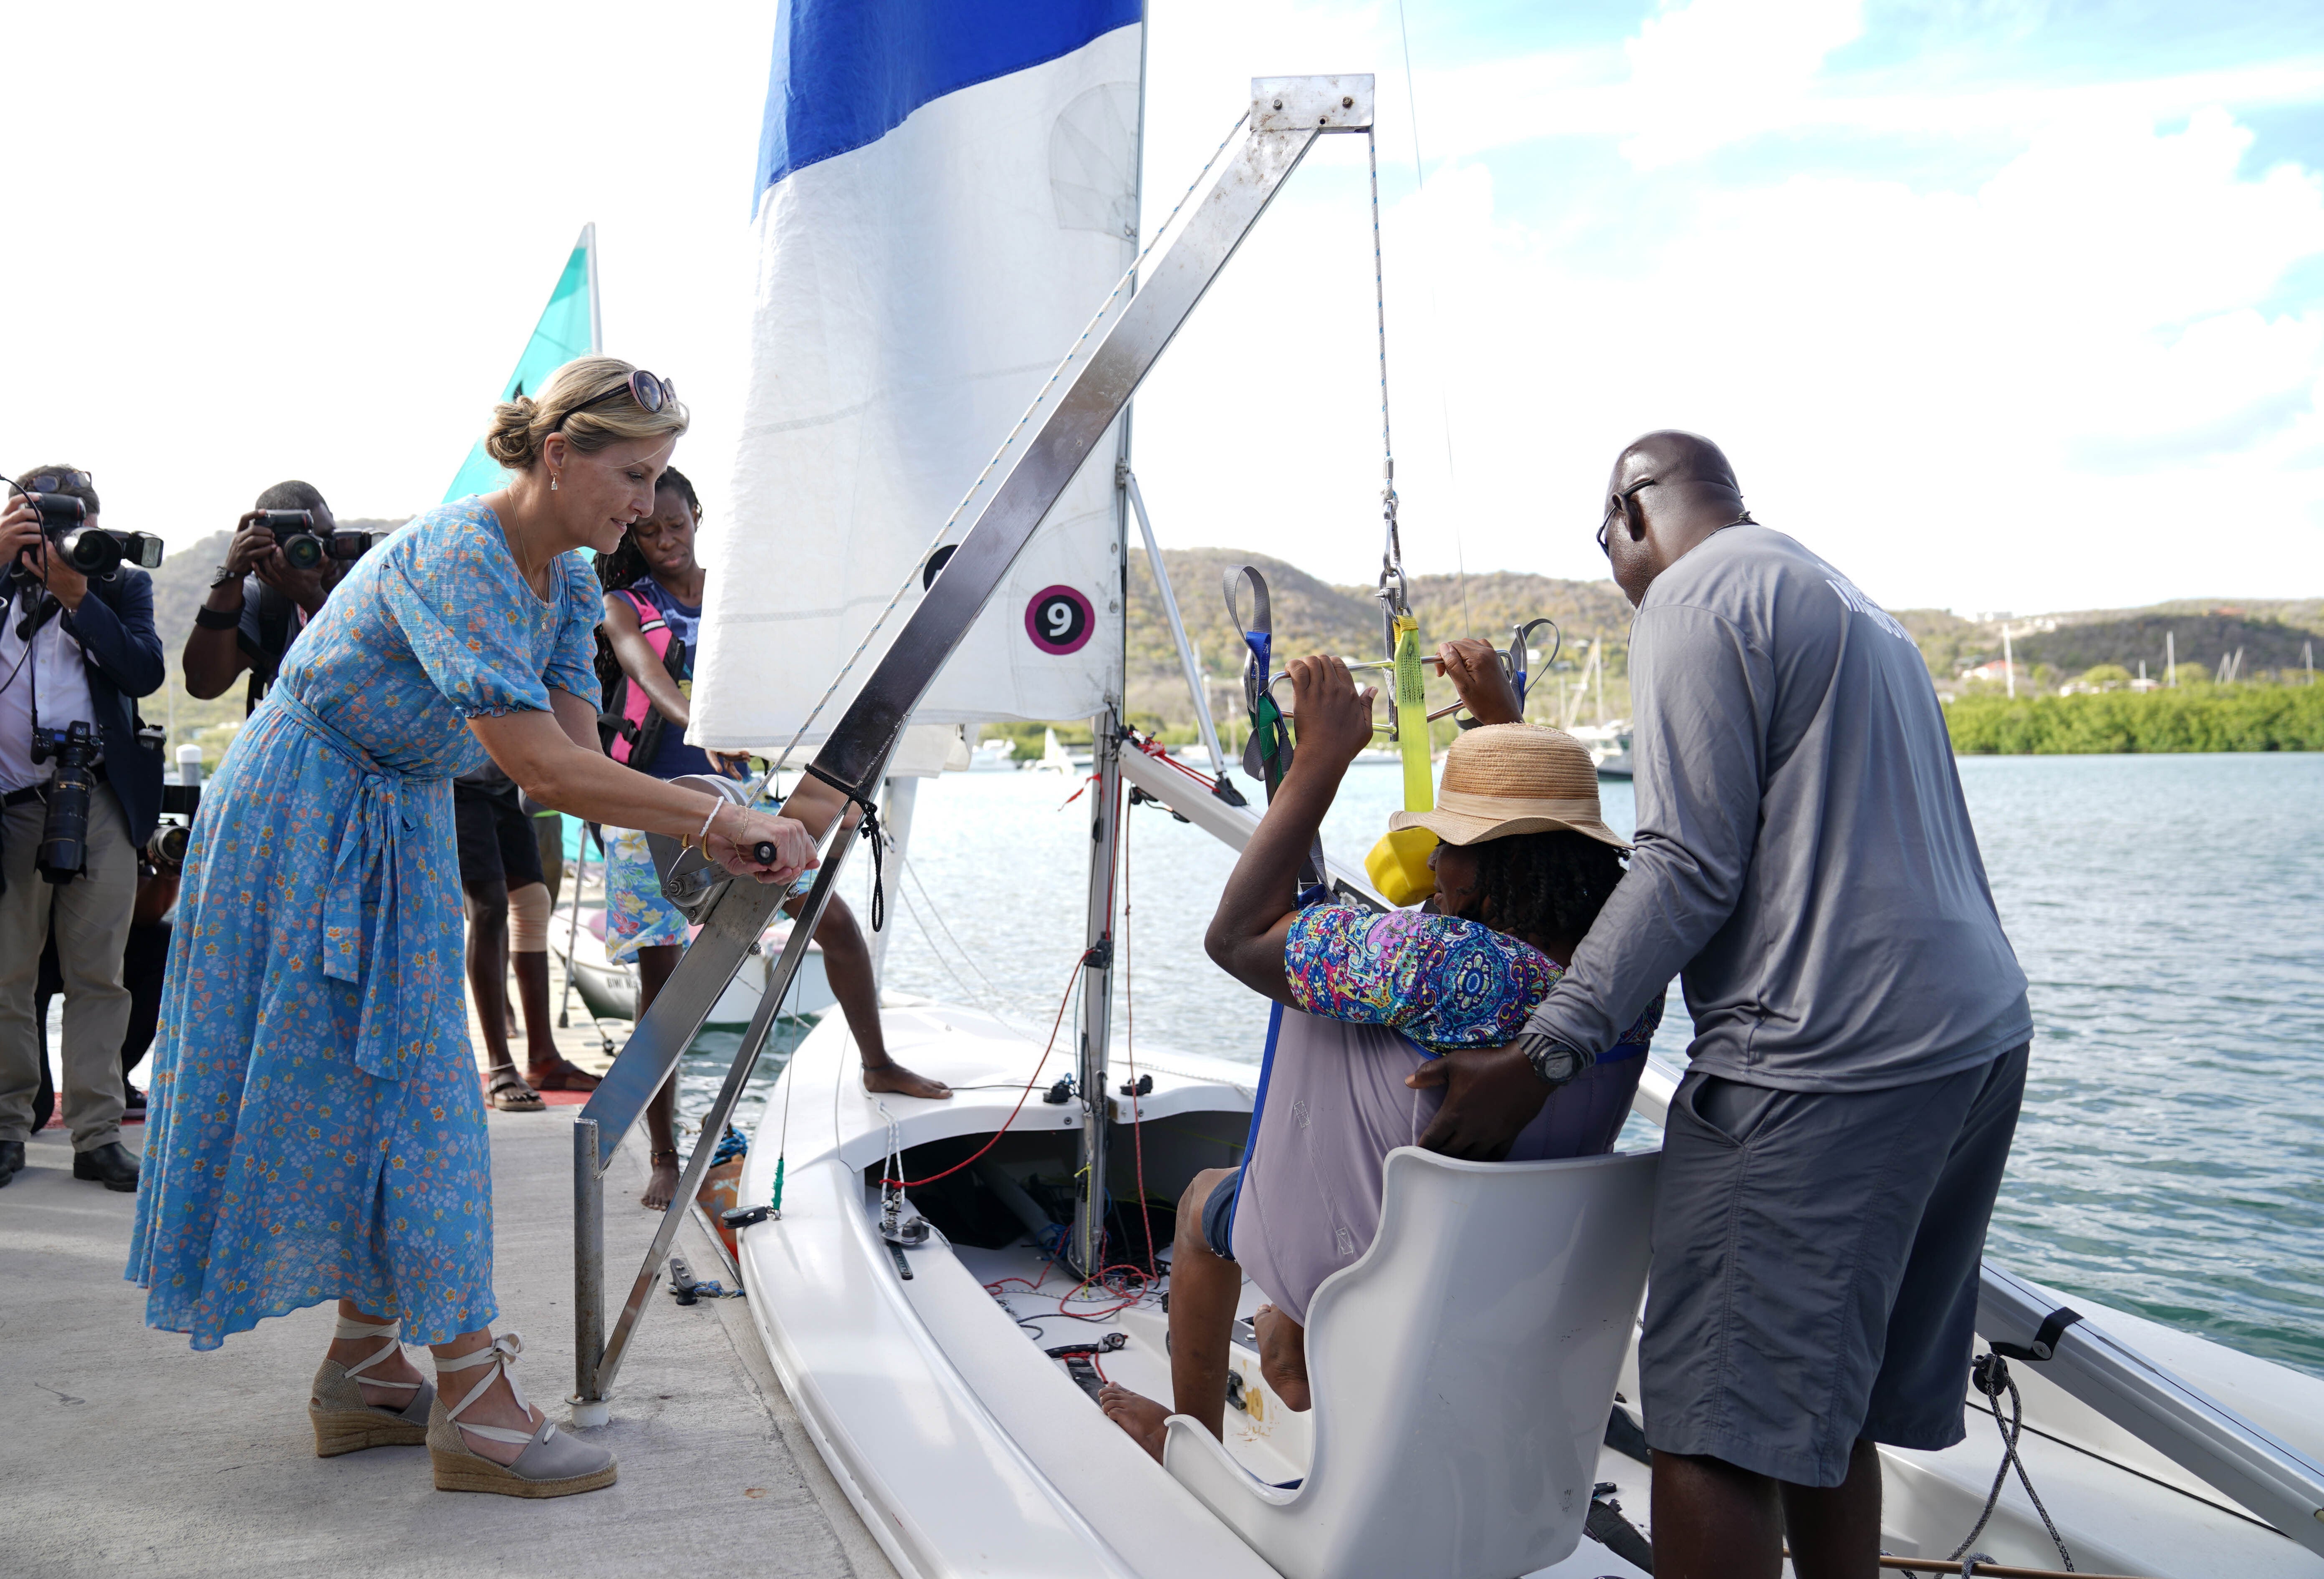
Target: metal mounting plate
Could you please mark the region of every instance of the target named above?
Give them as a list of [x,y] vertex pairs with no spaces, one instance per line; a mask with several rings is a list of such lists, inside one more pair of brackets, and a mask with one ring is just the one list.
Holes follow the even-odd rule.
[[1255,132],[1279,132],[1308,128],[1342,132],[1370,129],[1373,120],[1374,78],[1370,74],[1252,78],[1251,129]]

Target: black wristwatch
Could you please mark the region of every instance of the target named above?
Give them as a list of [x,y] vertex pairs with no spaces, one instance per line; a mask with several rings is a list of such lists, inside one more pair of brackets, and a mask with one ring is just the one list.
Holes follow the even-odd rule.
[[1528,1028],[1519,1033],[1515,1042],[1538,1077],[1553,1088],[1567,1083],[1595,1065],[1594,1054],[1573,1048],[1552,1035]]

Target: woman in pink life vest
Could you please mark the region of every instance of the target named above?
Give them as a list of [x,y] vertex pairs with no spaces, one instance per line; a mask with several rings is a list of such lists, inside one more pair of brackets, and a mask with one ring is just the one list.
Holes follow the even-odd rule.
[[[688,774],[741,775],[742,760],[687,744],[692,672],[706,576],[694,554],[700,505],[689,480],[673,468],[658,479],[653,515],[631,526],[614,552],[598,559],[605,610],[598,668],[606,691],[604,732],[613,758],[663,780]],[[641,1017],[675,969],[688,932],[684,916],[665,898],[642,832],[607,828],[606,941],[609,957],[635,957],[639,971],[638,1014]],[[830,981],[861,1053],[868,1090],[930,1098],[949,1097],[950,1088],[895,1063],[885,1051],[869,948],[852,912],[835,895],[816,932]],[[664,1086],[649,1109],[651,1175],[641,1204],[655,1210],[666,1207],[678,1182],[673,1084]]]

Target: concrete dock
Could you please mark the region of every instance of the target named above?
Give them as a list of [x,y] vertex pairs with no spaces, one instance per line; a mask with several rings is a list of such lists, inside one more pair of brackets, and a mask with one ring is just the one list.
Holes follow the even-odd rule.
[[[314,1575],[625,1574],[653,1571],[889,1579],[894,1572],[818,1457],[759,1346],[743,1299],[709,1299],[687,1308],[658,1291],[614,1390],[612,1424],[586,1435],[618,1455],[619,1483],[601,1492],[547,1502],[435,1492],[424,1447],[386,1448],[318,1460],[305,1411],[309,1383],[332,1329],[329,1306],[269,1321],[206,1354],[143,1324],[143,1294],[123,1280],[135,1198],[72,1180],[66,1132],[50,1127],[28,1145],[28,1165],[0,1197],[0,1574],[20,1576],[148,1574]],[[499,1330],[520,1330],[526,1346],[514,1373],[530,1400],[562,1422],[572,1381],[571,1101],[536,1114],[491,1114]],[[608,1321],[616,1313],[658,1219],[636,1206],[645,1174],[641,1127],[605,1179]],[[678,1244],[698,1277],[732,1283],[710,1235],[689,1217]],[[594,1069],[605,1062],[576,1003],[566,1053]],[[130,1126],[124,1143],[141,1148],[143,1126]]]

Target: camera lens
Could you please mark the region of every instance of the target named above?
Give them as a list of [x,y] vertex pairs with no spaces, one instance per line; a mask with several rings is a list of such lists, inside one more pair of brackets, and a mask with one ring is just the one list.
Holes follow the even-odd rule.
[[115,535],[101,528],[82,528],[67,533],[58,540],[58,549],[61,556],[71,568],[85,576],[103,575],[115,569],[123,558],[122,545]]
[[309,570],[318,566],[326,555],[325,545],[319,537],[310,533],[302,532],[293,534],[282,539],[280,546],[287,563],[294,569]]

